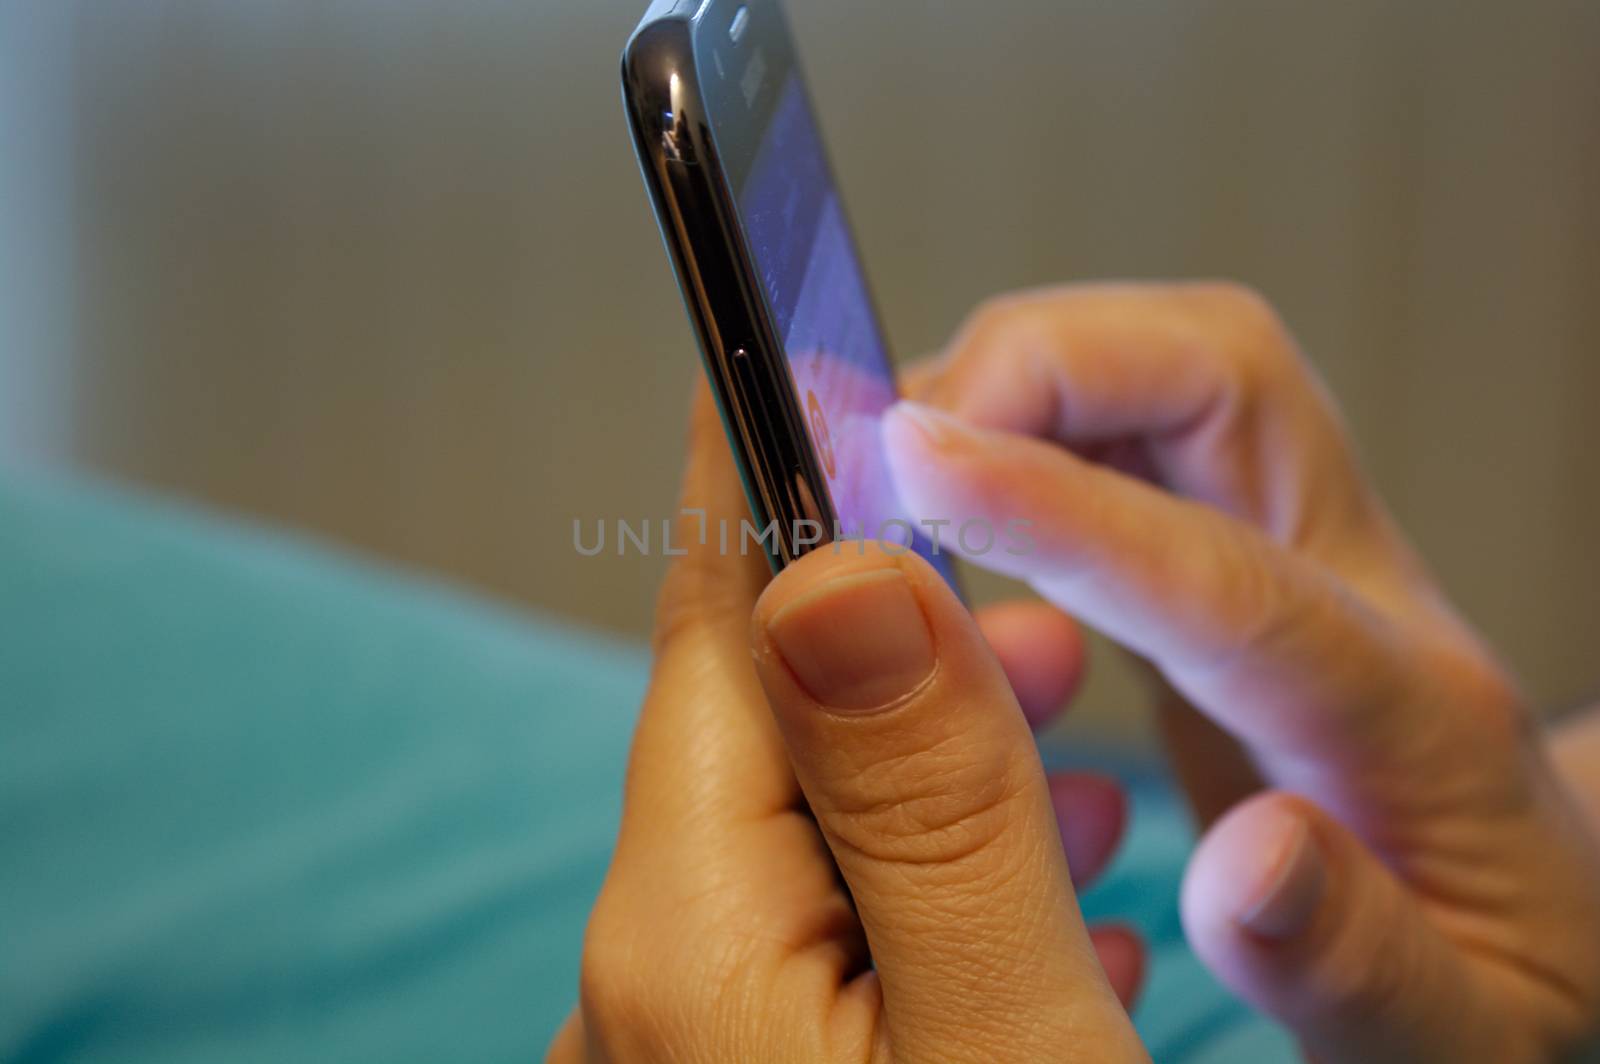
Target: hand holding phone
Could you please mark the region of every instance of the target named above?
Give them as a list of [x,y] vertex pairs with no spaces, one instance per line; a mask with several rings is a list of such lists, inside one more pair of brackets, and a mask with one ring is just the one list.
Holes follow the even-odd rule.
[[[636,731],[616,852],[585,936],[581,1005],[550,1049],[553,1064],[678,1060],[715,1063],[1049,1060],[1071,1045],[1098,1064],[1146,1061],[1118,995],[1131,995],[1138,980],[1139,948],[1127,930],[1086,929],[1075,904],[1073,885],[1105,865],[1115,836],[1061,838],[1052,808],[1061,778],[1044,776],[1011,678],[990,649],[1004,633],[969,613],[937,572],[913,554],[812,551],[770,578],[764,563],[689,537],[662,590],[652,678]],[[709,401],[697,407],[682,500],[713,522],[737,516],[746,504]],[[1034,645],[1044,630],[1066,635],[1055,657],[1072,653],[1071,629],[1033,624]]]

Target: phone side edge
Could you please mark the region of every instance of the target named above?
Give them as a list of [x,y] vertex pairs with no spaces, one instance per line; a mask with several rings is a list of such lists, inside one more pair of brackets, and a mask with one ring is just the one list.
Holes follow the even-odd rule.
[[[748,259],[727,185],[705,117],[694,53],[692,20],[678,13],[644,21],[631,37],[622,59],[623,96],[640,168],[746,494],[756,525],[757,539],[774,571],[834,536],[834,507],[797,402],[783,353]],[[739,548],[747,548],[746,531],[739,529]]]

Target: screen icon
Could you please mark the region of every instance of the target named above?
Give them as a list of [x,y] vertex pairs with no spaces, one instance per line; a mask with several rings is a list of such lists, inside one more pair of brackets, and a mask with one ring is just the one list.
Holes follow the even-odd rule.
[[829,479],[836,479],[836,462],[829,428],[819,400],[814,392],[808,389],[806,402],[807,416],[815,449]]

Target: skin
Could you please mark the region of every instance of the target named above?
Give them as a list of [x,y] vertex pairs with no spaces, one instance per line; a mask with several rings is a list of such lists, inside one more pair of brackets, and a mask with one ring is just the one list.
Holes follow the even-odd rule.
[[1294,1029],[1317,1061],[1551,1061],[1592,1042],[1600,1009],[1600,882],[1594,841],[1553,770],[1523,699],[1504,669],[1448,605],[1359,473],[1335,411],[1279,319],[1257,295],[1232,285],[1084,285],[1009,296],[979,309],[920,388],[927,404],[896,410],[885,427],[901,493],[914,513],[1032,517],[1040,549],[1027,559],[999,559],[1050,601],[1104,631],[1148,662],[1158,679],[1171,758],[1208,830],[1191,861],[1181,901],[1187,935],[1199,956],[1232,990]]
[[1552,759],[1595,833],[1600,835],[1600,704],[1558,725],[1551,735],[1548,746]]
[[[1035,550],[972,559],[1027,581],[1046,602],[1104,632],[1149,665],[1174,766],[1206,831],[1191,859],[1180,904],[1193,949],[1232,991],[1289,1026],[1317,1062],[1551,1062],[1592,1047],[1600,1024],[1600,849],[1565,787],[1512,680],[1444,599],[1360,475],[1332,406],[1272,310],[1247,290],[1216,284],[1080,286],[1012,295],[983,306],[884,421],[887,451],[902,501],[921,519],[1030,520]],[[618,852],[588,932],[580,1009],[552,1046],[551,1060],[1144,1060],[1113,986],[1132,947],[1082,927],[1061,845],[1108,839],[1106,806],[1053,798],[1025,727],[1082,666],[1068,620],[1032,605],[975,625],[924,563],[910,556],[820,550],[766,583],[763,571],[702,551],[680,560],[663,594],[656,672],[637,735]],[[742,501],[703,411],[686,481],[686,502],[737,518]],[[1575,728],[1554,756],[1577,774],[1600,740]],[[890,620],[890,601],[922,618],[925,628]],[[856,903],[837,886],[830,854]]]
[[[550,1061],[988,1061],[1017,1056],[1101,1062],[1146,1060],[1117,994],[1132,994],[1141,960],[1134,939],[1119,929],[1087,930],[1077,912],[1068,858],[1081,882],[1106,862],[1120,826],[1120,800],[1110,782],[1087,776],[1045,777],[1023,707],[985,634],[1028,668],[1015,681],[1036,716],[1075,686],[1082,645],[1072,624],[1047,605],[1011,603],[974,620],[928,565],[913,555],[817,551],[770,582],[764,559],[699,546],[696,517],[675,537],[689,549],[674,565],[659,600],[653,674],[630,757],[622,824],[613,862],[586,934],[579,1008],[550,1049]],[[703,393],[696,405],[682,504],[735,523],[747,512],[716,416]],[[817,674],[855,677],[857,690],[818,697],[798,679],[790,658]],[[910,670],[892,668],[895,635],[925,640],[930,657]],[[1095,810],[1086,831],[1057,825],[1062,802]],[[913,615],[897,621],[874,603],[885,597]]]

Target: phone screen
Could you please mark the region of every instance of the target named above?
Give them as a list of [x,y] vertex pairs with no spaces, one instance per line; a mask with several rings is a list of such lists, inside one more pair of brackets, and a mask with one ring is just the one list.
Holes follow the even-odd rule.
[[789,366],[814,447],[827,480],[839,523],[835,537],[892,541],[922,554],[953,584],[954,575],[949,554],[900,509],[883,453],[878,420],[898,396],[891,364],[867,289],[861,265],[800,79],[791,74],[781,93],[738,198],[741,218]]

